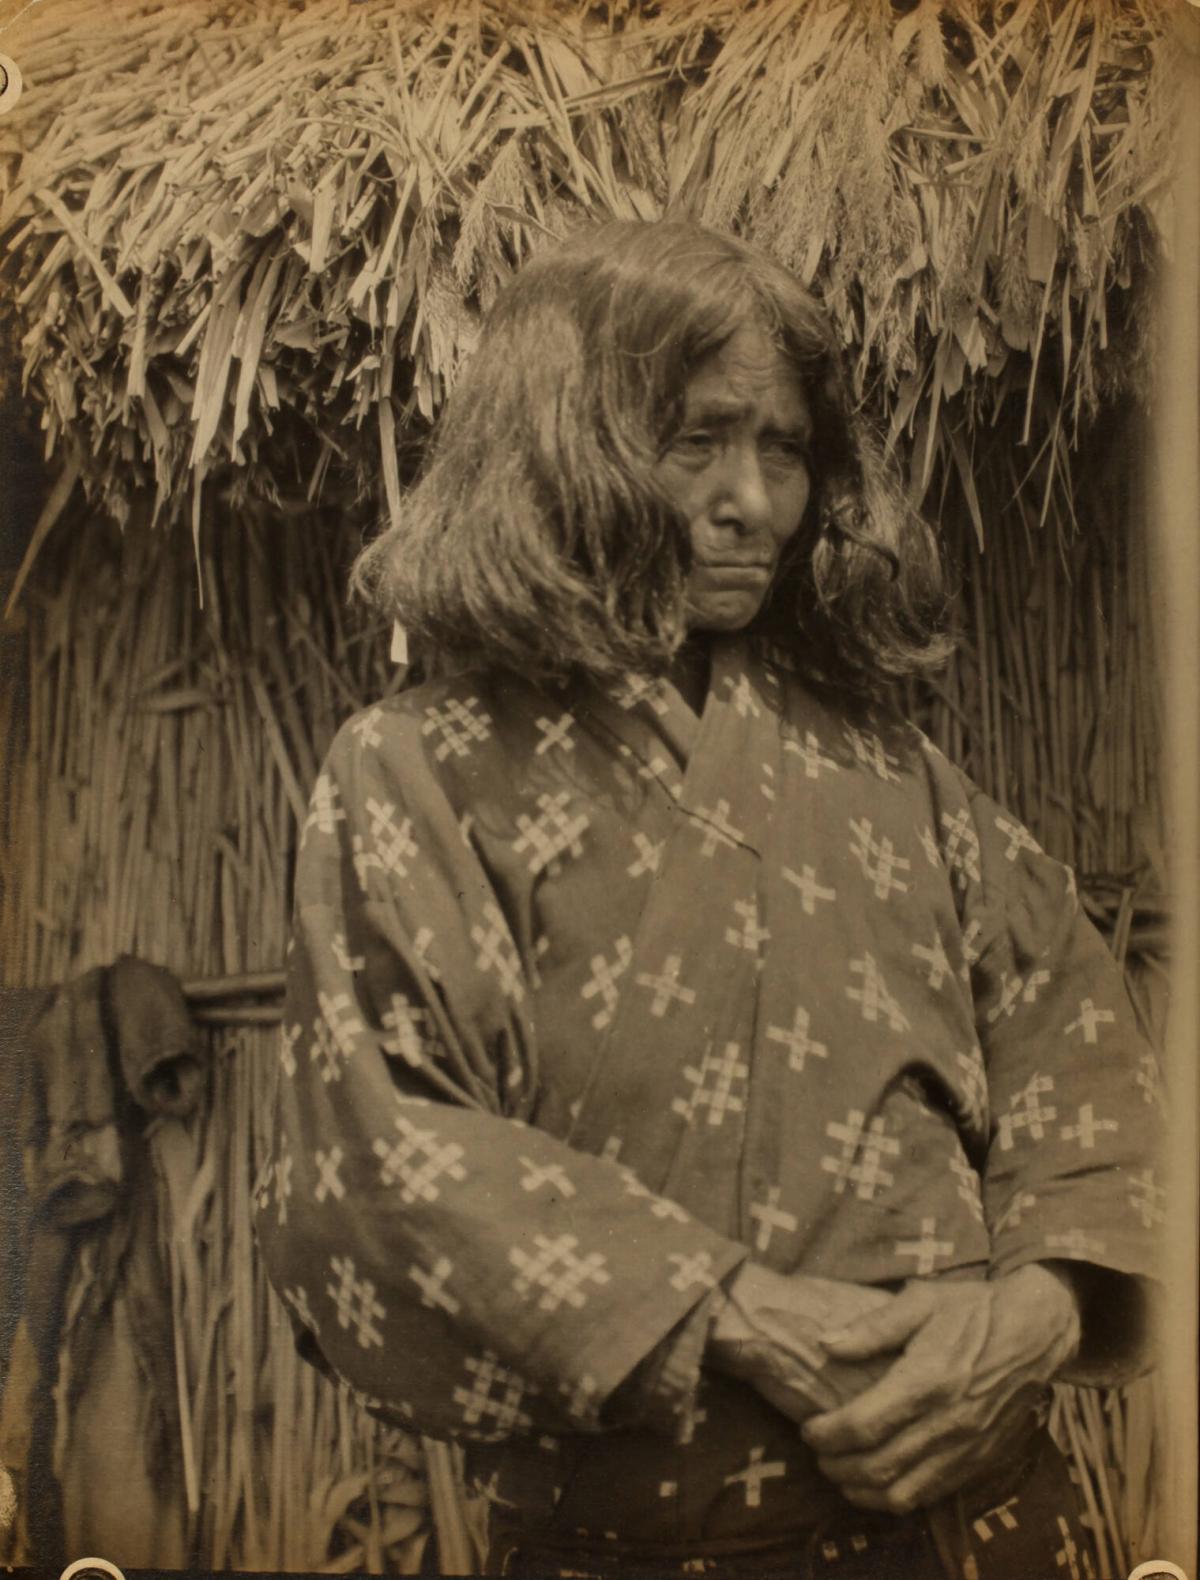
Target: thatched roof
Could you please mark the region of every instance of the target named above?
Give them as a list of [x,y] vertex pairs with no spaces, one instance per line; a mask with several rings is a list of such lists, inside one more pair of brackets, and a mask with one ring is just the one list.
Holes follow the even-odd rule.
[[1172,110],[1168,0],[611,0],[595,4],[501,0],[225,0],[41,0],[5,37],[25,76],[24,100],[0,124],[11,311],[27,390],[42,409],[48,449],[120,518],[139,494],[172,511],[220,471],[245,496],[311,495],[342,470],[382,481],[393,510],[399,497],[396,433],[424,431],[472,338],[479,311],[526,253],[588,215],[654,216],[672,208],[750,234],[823,291],[851,354],[860,392],[907,439],[925,481],[939,462],[964,474],[973,430],[1015,409],[1019,431],[1053,458],[1108,381],[1131,376],[1130,290],[1155,250],[1158,208],[1169,181]]

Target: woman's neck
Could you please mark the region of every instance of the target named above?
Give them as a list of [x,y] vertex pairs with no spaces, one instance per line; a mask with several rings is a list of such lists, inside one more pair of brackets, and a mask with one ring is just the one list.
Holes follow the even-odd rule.
[[711,665],[710,641],[706,635],[697,635],[688,638],[673,660],[669,673],[669,678],[683,698],[699,717],[703,712],[710,681]]

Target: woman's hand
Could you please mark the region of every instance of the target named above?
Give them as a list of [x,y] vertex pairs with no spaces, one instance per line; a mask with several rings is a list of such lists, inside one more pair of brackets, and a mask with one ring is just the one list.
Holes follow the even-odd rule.
[[1073,1358],[1080,1341],[1080,1315],[1068,1281],[1044,1266],[1034,1263],[993,1281],[913,1282],[885,1308],[869,1313],[838,1334],[827,1330],[820,1341],[832,1358],[861,1365],[900,1350],[882,1378],[845,1405],[808,1420],[802,1435],[817,1452],[821,1470],[857,1506],[900,1514],[930,1503],[966,1484],[1006,1455],[1027,1432],[1030,1415],[1047,1382]]
[[869,1286],[805,1276],[784,1276],[752,1262],[740,1268],[717,1314],[709,1341],[708,1360],[718,1368],[745,1381],[797,1424],[821,1410],[830,1410],[859,1393],[886,1370],[887,1362],[849,1366],[832,1359],[818,1340],[823,1331],[854,1325],[869,1314],[885,1311],[897,1297]]

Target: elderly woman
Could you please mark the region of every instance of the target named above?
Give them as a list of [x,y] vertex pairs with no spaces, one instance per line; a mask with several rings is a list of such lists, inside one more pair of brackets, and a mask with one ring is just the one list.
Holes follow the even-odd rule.
[[1064,1466],[1044,1433],[1050,1379],[1110,1380],[1137,1367],[1156,1187],[1148,1161],[1157,1106],[1154,1059],[1139,1043],[1118,971],[1078,907],[1071,875],[889,706],[892,683],[943,658],[941,581],[932,536],[899,502],[851,411],[826,318],[795,278],[742,242],[681,223],[608,225],[528,265],[501,296],[454,391],[402,525],[368,549],[358,580],[406,625],[432,677],[348,722],[318,779],[300,853],[273,1165],[257,1221],[266,1264],[312,1360],[346,1379],[387,1419],[461,1441],[493,1511],[492,1568],[522,1574],[786,1566],[791,1573],[975,1577],[1086,1573],[1085,1544]]

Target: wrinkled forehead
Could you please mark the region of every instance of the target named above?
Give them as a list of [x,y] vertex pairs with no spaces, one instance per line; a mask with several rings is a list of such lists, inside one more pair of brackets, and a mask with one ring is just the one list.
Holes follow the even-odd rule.
[[725,342],[701,358],[691,369],[685,385],[683,407],[689,419],[701,415],[732,419],[756,414],[781,427],[806,429],[811,427],[811,413],[801,373],[776,336],[760,323],[750,322],[738,328]]

